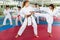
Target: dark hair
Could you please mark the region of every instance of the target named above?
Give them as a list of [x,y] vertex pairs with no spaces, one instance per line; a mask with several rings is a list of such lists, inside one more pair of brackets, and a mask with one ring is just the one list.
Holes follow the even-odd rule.
[[6,5],[6,7],[9,7],[9,5]]
[[21,8],[21,6],[16,6],[19,8]]
[[37,3],[34,4],[37,5]]
[[28,1],[24,1],[22,7],[24,7],[27,2],[30,2]]
[[37,5],[39,4],[35,3],[35,7],[37,7]]
[[50,6],[54,9],[55,8],[53,4],[48,5]]

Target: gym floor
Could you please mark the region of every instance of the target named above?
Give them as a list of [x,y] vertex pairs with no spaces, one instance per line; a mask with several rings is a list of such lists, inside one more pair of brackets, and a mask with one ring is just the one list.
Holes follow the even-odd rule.
[[0,40],[60,40],[60,19],[59,18],[55,19],[54,20],[53,26],[52,29],[52,33],[53,37],[49,37],[47,31],[47,22],[45,21],[40,20],[39,24],[38,25],[38,32],[39,38],[35,38],[34,35],[33,29],[32,26],[28,26],[30,27],[26,26],[28,27],[26,28],[21,37],[15,38],[16,35],[20,27],[21,27],[20,23],[19,21],[19,26],[16,26],[14,22],[16,21],[14,19],[13,21],[13,25],[9,25],[9,21],[7,19],[7,25],[4,26],[2,25],[3,21],[4,18],[0,18]]

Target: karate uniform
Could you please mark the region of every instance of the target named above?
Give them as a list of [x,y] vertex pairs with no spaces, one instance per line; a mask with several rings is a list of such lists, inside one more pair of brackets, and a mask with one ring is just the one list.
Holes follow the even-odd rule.
[[21,27],[18,32],[18,36],[19,34],[21,36],[25,29],[27,25],[30,26],[28,25],[32,25],[34,30],[34,34],[37,35],[37,26],[34,16],[32,15],[30,17],[26,18],[25,15],[28,15],[32,13],[29,12],[33,11],[33,8],[29,6],[30,7],[23,7],[20,12],[22,17],[25,18],[23,23]]
[[6,25],[6,20],[9,19],[10,23],[10,25],[12,25],[12,21],[11,14],[10,15],[11,10],[10,9],[6,10],[6,8],[3,13],[4,13],[5,19],[4,17],[3,25]]
[[[39,12],[39,8],[34,8],[34,12],[37,12],[35,13]],[[38,25],[39,23],[39,17],[36,17],[37,21]]]
[[41,16],[39,17],[43,17],[47,19],[46,20],[48,24],[48,28],[47,29],[48,33],[52,33],[52,28],[53,20],[53,16],[56,16],[57,10],[52,11],[48,8],[47,7],[47,11],[45,10],[47,13],[45,14],[39,13],[35,13],[36,18],[37,17]]
[[52,33],[52,25],[54,20],[54,16],[58,17],[57,16],[58,11],[59,10],[55,9],[53,11],[49,9],[48,10],[48,14],[51,16],[47,19],[48,27],[47,29],[48,33]]
[[20,21],[22,25],[22,17],[20,15],[20,11],[17,10],[16,12],[17,14],[16,21],[16,25],[18,25],[18,21]]

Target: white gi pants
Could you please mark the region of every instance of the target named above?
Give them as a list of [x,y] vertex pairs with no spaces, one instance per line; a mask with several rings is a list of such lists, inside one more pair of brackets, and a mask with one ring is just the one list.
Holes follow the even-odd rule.
[[10,23],[11,26],[12,24],[12,20],[10,15],[6,15],[4,21],[3,20],[3,25],[6,25],[6,20],[9,19]]
[[53,16],[52,16],[48,14],[47,14],[35,13],[36,18],[37,17],[41,16],[39,17],[43,17],[47,19],[46,20],[48,24],[47,32],[50,33],[52,32],[52,28],[53,20]]
[[[25,18],[25,19],[21,27],[18,32],[19,33],[17,34],[21,36],[25,29],[27,25],[29,25],[27,26],[32,25],[34,30],[34,34],[37,35],[37,25],[34,17],[33,16],[31,17]],[[32,23],[33,24],[31,24],[31,23]]]
[[18,25],[18,21],[20,21],[22,25],[22,18],[20,17],[19,19],[17,16],[16,21],[16,25]]

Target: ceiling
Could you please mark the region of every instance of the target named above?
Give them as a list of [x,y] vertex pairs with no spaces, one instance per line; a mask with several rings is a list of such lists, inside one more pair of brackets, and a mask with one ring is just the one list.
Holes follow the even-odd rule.
[[52,4],[50,3],[56,4],[60,4],[60,0],[28,0],[32,3],[36,3],[41,4],[43,3],[46,4]]
[[[60,0],[29,0],[31,3],[37,3],[37,4],[41,4],[42,5],[42,4],[47,4],[48,5],[48,4],[54,3],[54,4],[57,4],[60,5]],[[25,0],[0,0],[0,4],[4,3],[2,1],[6,1],[7,3],[10,2],[11,3],[12,2],[14,5],[15,3],[18,4],[18,2],[15,2],[15,1],[25,1]],[[12,1],[13,1],[13,2]]]

